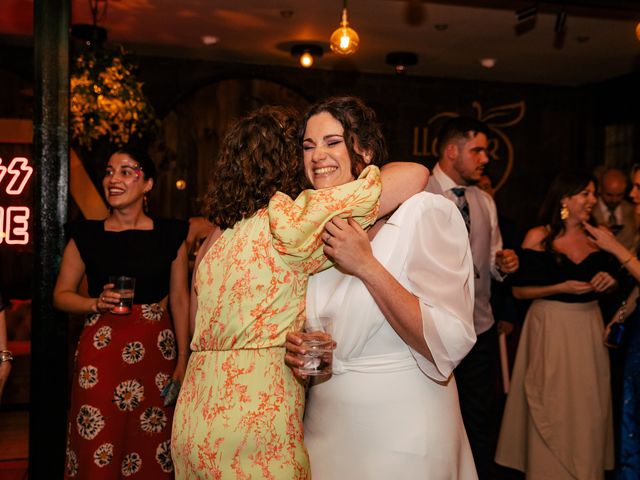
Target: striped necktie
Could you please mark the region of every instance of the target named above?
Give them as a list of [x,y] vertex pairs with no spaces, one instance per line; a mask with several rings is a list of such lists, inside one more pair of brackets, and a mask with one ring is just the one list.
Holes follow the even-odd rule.
[[466,188],[462,187],[455,187],[451,189],[456,197],[456,204],[463,218],[468,232],[470,232],[470,216],[469,205],[466,198],[465,193]]

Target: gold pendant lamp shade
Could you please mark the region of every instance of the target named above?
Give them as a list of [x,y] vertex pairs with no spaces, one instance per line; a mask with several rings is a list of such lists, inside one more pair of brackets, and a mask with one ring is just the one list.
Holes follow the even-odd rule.
[[356,31],[349,27],[347,5],[347,1],[345,0],[342,12],[342,17],[339,28],[334,31],[330,38],[330,47],[333,52],[342,55],[349,55],[355,53],[359,46],[359,37]]

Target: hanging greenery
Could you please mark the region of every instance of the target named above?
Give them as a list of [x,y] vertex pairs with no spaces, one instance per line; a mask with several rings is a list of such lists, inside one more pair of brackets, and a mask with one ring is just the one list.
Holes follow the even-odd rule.
[[142,83],[138,81],[135,74],[138,66],[124,48],[120,47],[116,49],[97,48],[84,51],[77,56],[72,66],[70,85],[70,118],[72,141],[78,145],[90,150],[95,141],[106,141],[115,146],[120,147],[135,140],[139,140],[155,134],[159,126],[154,110],[142,91]]

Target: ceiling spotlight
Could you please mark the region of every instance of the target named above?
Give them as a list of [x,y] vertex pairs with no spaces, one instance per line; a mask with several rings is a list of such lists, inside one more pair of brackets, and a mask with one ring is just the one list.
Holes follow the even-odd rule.
[[486,57],[481,59],[480,58],[480,62],[481,66],[487,69],[490,69],[494,67],[496,63],[496,58]]
[[564,45],[565,41],[566,33],[566,21],[567,15],[564,10],[560,10],[557,15],[554,30],[555,35],[553,44],[554,48],[558,49],[562,49]]
[[211,35],[203,35],[201,38],[202,43],[207,46],[213,45],[219,42],[219,38],[215,36]]
[[515,14],[517,22],[514,29],[516,35],[521,35],[530,31],[535,27],[537,20],[537,4],[532,5],[516,11]]
[[339,28],[333,32],[330,38],[330,47],[333,52],[342,55],[349,55],[356,52],[359,46],[359,37],[356,31],[349,27],[347,5],[347,0],[344,0],[341,20]]
[[313,44],[296,44],[291,47],[291,55],[295,57],[299,57],[299,60],[302,67],[307,68],[311,67],[313,65],[315,58],[320,58],[323,54],[323,49],[321,46]]
[[390,65],[394,66],[396,73],[400,75],[405,73],[408,66],[416,65],[418,61],[417,53],[402,51],[397,52],[391,52],[386,55],[385,62]]
[[565,29],[567,15],[565,11],[561,10],[557,15],[554,29],[555,33],[559,34],[564,33]]
[[524,22],[529,20],[537,15],[537,11],[538,9],[536,4],[531,5],[520,9],[515,12],[516,18],[518,22]]

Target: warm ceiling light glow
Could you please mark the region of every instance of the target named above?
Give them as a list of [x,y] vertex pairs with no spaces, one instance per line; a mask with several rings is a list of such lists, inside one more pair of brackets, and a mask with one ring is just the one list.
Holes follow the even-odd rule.
[[202,43],[207,46],[213,45],[219,42],[219,38],[215,36],[211,35],[205,35],[201,37]]
[[323,53],[323,49],[320,45],[313,43],[302,43],[300,44],[296,44],[291,47],[291,55],[297,58],[300,64],[303,68],[310,68],[314,63],[316,59],[322,57]]
[[487,69],[490,69],[494,67],[496,63],[496,58],[487,57],[485,58],[480,59],[480,62],[481,66]]
[[636,27],[636,36],[639,41],[640,39],[640,23],[639,21]]
[[314,59],[312,55],[308,52],[304,52],[300,57],[300,63],[302,67],[307,68],[311,67],[313,65]]
[[340,23],[340,27],[334,31],[330,38],[330,46],[332,51],[338,54],[345,55],[349,55],[356,52],[359,46],[359,37],[356,31],[349,27],[346,0],[345,0],[342,12],[342,19]]
[[186,188],[187,184],[185,180],[184,179],[180,179],[175,182],[175,185],[178,190],[183,190]]

